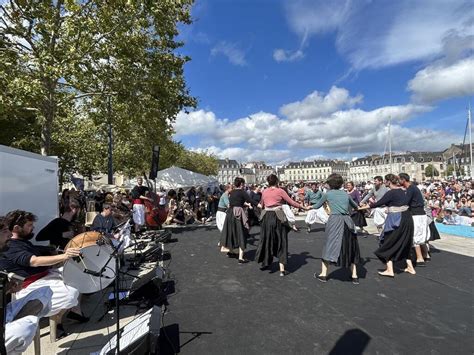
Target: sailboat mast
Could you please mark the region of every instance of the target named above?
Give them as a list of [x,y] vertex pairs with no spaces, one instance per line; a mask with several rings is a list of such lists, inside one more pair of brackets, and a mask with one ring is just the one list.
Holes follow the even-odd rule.
[[392,171],[392,150],[391,133],[391,116],[389,116],[388,136],[389,152],[390,171],[390,173],[394,173]]
[[468,117],[469,134],[470,148],[470,177],[473,177],[474,175],[474,167],[473,156],[472,137],[472,126],[471,109],[470,104],[469,102]]

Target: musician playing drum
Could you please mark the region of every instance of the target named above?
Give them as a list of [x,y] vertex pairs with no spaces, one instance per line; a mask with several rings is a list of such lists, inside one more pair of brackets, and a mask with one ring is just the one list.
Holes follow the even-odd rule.
[[145,223],[145,211],[144,200],[148,200],[151,201],[151,199],[146,196],[147,191],[149,191],[148,187],[143,186],[143,180],[140,176],[137,179],[137,185],[132,189],[131,193],[133,205],[133,218],[135,225],[135,230],[138,231]]
[[[19,210],[15,210],[7,214],[6,218],[8,227],[12,233],[12,237],[8,244],[8,248],[0,258],[0,270],[4,270],[8,272],[12,272],[26,278],[23,284],[23,288],[16,294],[19,299],[42,287],[47,286],[51,288],[53,294],[51,300],[51,311],[45,316],[55,316],[58,326],[58,330],[57,334],[58,338],[65,335],[64,329],[60,320],[67,310],[78,305],[78,300],[79,294],[78,290],[65,284],[62,277],[61,269],[52,268],[52,266],[65,261],[69,259],[80,255],[80,248],[69,248],[65,254],[55,255],[50,255],[50,249],[48,248],[33,245],[30,241],[33,237],[34,222],[36,221],[36,216],[29,212]],[[88,320],[80,314],[75,313],[70,318],[82,321]]]

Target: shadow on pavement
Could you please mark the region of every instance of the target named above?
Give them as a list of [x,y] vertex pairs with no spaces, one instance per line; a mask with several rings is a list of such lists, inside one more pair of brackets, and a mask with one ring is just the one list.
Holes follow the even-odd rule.
[[356,355],[363,354],[365,349],[369,343],[371,338],[368,334],[363,331],[359,329],[350,329],[345,332],[338,340],[334,346],[329,353],[329,355],[338,355],[347,354]]

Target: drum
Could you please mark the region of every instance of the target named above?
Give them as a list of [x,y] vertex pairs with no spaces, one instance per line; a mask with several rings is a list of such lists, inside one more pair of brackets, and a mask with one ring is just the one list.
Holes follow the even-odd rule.
[[64,283],[75,288],[81,293],[86,294],[94,293],[107,287],[114,281],[115,275],[115,260],[111,256],[113,253],[113,249],[108,239],[103,237],[101,233],[97,232],[85,232],[74,237],[67,245],[65,250],[72,247],[81,248],[81,257],[70,259],[65,263],[63,270]]

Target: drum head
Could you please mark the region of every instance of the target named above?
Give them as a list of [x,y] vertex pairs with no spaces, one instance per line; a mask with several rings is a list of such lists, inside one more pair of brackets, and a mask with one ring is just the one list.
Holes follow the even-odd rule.
[[[82,259],[75,261],[74,259],[70,259],[65,263],[63,271],[64,283],[75,288],[81,293],[85,294],[97,292],[109,286],[115,279],[115,259],[110,257],[114,250],[108,245],[93,245],[81,249]],[[95,272],[100,272],[104,267],[104,270],[101,277],[91,275],[84,272],[85,269]]]

